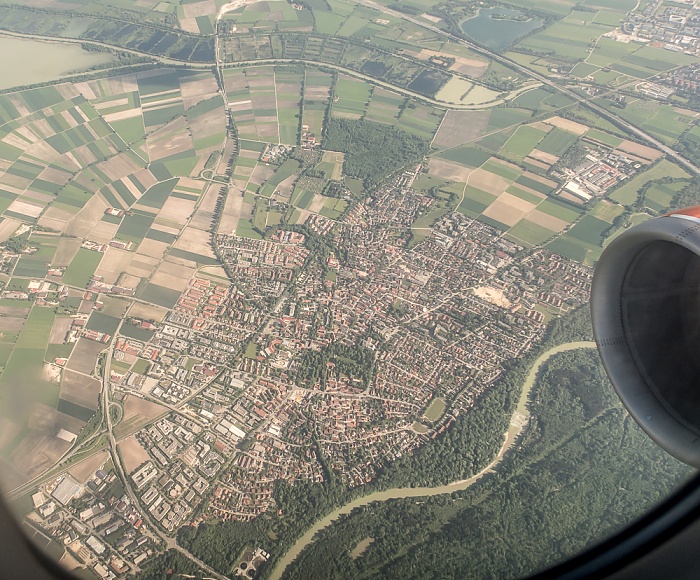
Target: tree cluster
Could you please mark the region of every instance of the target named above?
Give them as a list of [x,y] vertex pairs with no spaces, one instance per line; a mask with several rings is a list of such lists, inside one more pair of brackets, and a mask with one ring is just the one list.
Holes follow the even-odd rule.
[[186,577],[200,579],[210,576],[192,561],[176,550],[172,549],[160,555],[149,560],[143,569],[137,574],[130,575],[129,579],[150,580],[164,580],[172,578]]
[[344,174],[363,180],[366,189],[373,189],[385,179],[408,165],[419,161],[428,153],[428,145],[426,141],[397,128],[369,121],[332,118],[328,121],[324,134],[323,143],[324,149],[345,152]]
[[[660,450],[623,411],[609,384],[597,354],[592,348],[556,354],[542,368],[534,385],[531,424],[515,450],[510,452],[496,470],[464,491],[450,495],[396,500],[359,508],[319,534],[287,570],[284,578],[387,578],[424,577],[439,578],[484,577],[499,578],[528,576],[601,540],[658,502],[686,477],[690,470]],[[554,329],[550,336],[579,336],[587,324],[582,315],[574,324]],[[350,554],[359,541],[373,539],[361,556]]]
[[185,526],[179,529],[177,538],[178,544],[185,548],[198,558],[223,574],[229,574],[231,569],[246,547],[267,547],[270,542],[268,535],[269,527],[269,518],[260,517],[251,522],[229,521],[216,524],[202,524],[197,527]]
[[374,375],[375,363],[375,354],[373,350],[356,344],[350,345],[339,343],[334,343],[319,351],[307,350],[300,359],[296,373],[296,382],[301,386],[310,387],[319,382],[324,389],[327,381],[331,374],[348,377],[352,379],[360,379],[364,387],[368,386]]

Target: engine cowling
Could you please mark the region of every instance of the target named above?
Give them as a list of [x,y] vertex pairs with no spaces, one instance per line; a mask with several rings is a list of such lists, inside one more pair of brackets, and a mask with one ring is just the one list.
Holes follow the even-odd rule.
[[596,267],[592,285],[591,310],[595,339],[605,368],[619,396],[631,415],[648,435],[670,454],[690,465],[700,469],[700,206],[653,219],[631,228],[613,240],[604,251]]

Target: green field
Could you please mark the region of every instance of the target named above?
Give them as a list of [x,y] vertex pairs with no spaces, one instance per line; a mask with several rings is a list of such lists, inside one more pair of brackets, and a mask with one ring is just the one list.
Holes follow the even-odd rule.
[[507,156],[520,160],[529,154],[545,136],[545,132],[530,126],[524,125],[519,127],[510,139],[506,142],[501,151]]
[[648,170],[638,175],[622,186],[610,194],[609,198],[623,205],[632,205],[637,199],[638,190],[645,184],[650,181],[654,181],[665,177],[680,178],[689,178],[688,174],[682,169],[673,163],[663,158],[661,161]]
[[491,131],[517,125],[526,121],[532,116],[532,112],[525,109],[499,107],[492,110],[487,127],[487,131]]
[[146,342],[150,340],[156,332],[154,331],[141,328],[129,323],[124,323],[120,329],[119,334],[127,337]]
[[[654,101],[640,99],[628,102],[624,109],[611,109],[628,121],[647,131],[667,144],[672,145],[688,127],[690,123],[694,121],[693,117],[678,113],[674,107],[658,103]],[[609,101],[605,105],[610,108]]]
[[606,200],[600,200],[593,209],[590,214],[592,216],[598,218],[611,224],[616,217],[624,212],[624,210],[621,206],[611,203]]
[[181,293],[175,290],[154,284],[150,283],[145,286],[145,287],[140,296],[142,300],[166,307],[171,308],[175,305]]
[[275,189],[286,179],[290,177],[299,170],[299,162],[293,159],[287,159],[266,182],[261,185],[259,189],[259,193],[268,197],[274,193]]
[[555,23],[541,31],[528,37],[519,44],[519,46],[543,55],[552,54],[574,60],[582,60],[586,58],[589,45],[594,42],[605,33],[610,31],[613,27],[592,23],[582,27],[578,21],[569,21],[565,19]]
[[[47,382],[42,372],[44,363],[45,353],[54,319],[53,308],[33,307],[0,379],[0,414],[21,425],[25,424],[35,403],[42,403],[50,407],[55,407],[58,401],[59,388],[57,384]],[[6,447],[1,453],[11,452],[11,448]]]
[[517,242],[523,242],[529,246],[541,244],[554,235],[554,232],[532,222],[523,219],[507,232],[507,237]]
[[446,408],[446,404],[444,400],[440,398],[437,398],[433,400],[424,413],[424,415],[429,421],[434,422],[438,420],[442,415]]
[[[136,213],[141,210],[137,210],[132,213],[127,215],[123,218],[119,228],[114,236],[121,241],[130,241],[137,244],[141,242],[149,230],[154,220],[154,215],[143,213]],[[162,196],[162,191],[166,190],[169,185],[162,184],[164,187],[158,189],[158,196]]]
[[586,139],[591,139],[598,142],[608,145],[612,147],[617,147],[623,142],[622,138],[604,132],[594,128],[590,128],[587,132],[585,136]]
[[116,332],[121,320],[112,316],[110,316],[98,311],[93,311],[90,316],[86,325],[86,328],[105,333],[113,336]]
[[460,163],[469,167],[479,167],[489,159],[492,156],[487,152],[475,147],[465,146],[461,146],[456,148],[451,149],[441,152],[438,157]]
[[510,181],[518,180],[521,175],[522,171],[519,167],[513,165],[500,162],[494,159],[490,159],[480,168]]
[[661,184],[657,183],[653,185],[646,191],[645,198],[645,206],[654,212],[658,213],[662,213],[668,210],[671,205],[674,198],[688,183],[687,180],[669,184]]
[[555,199],[545,199],[537,208],[538,210],[550,215],[554,216],[569,222],[574,222],[581,214],[583,212],[566,203]]
[[178,181],[178,180],[174,178],[154,185],[138,200],[138,204],[160,209],[168,199]]
[[96,269],[103,257],[102,253],[80,247],[77,254],[63,274],[62,279],[66,284],[82,288],[86,288]]
[[573,240],[565,235],[549,243],[546,247],[549,250],[562,256],[567,257],[580,262],[584,262],[588,254],[587,248],[576,240]]
[[457,211],[471,217],[477,217],[492,203],[498,198],[494,195],[471,186],[467,186],[464,193],[464,198],[460,205],[458,206]]
[[587,214],[568,232],[568,236],[592,245],[600,245],[602,240],[601,235],[603,231],[609,228],[610,224],[607,222]]
[[560,156],[568,150],[577,140],[578,136],[572,133],[562,130],[555,126],[541,142],[537,148],[542,151],[555,155]]

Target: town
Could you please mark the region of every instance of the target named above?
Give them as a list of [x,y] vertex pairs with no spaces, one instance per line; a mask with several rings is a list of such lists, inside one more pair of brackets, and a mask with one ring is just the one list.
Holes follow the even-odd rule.
[[[162,533],[172,536],[181,525],[210,519],[251,520],[275,506],[272,492],[277,481],[324,481],[321,454],[335,474],[352,488],[372,481],[385,464],[410,452],[445,430],[460,413],[468,413],[479,397],[503,372],[502,362],[521,356],[542,338],[547,320],[585,302],[590,288],[591,268],[543,250],[523,253],[523,248],[500,237],[496,229],[457,213],[445,215],[424,240],[412,246],[408,231],[418,212],[433,201],[410,187],[417,173],[411,169],[380,190],[372,200],[358,204],[327,236],[331,250],[308,250],[306,240],[319,234],[282,231],[265,241],[220,234],[215,243],[234,277],[228,286],[195,276],[162,322],[127,317],[112,342],[109,384],[113,401],[135,400],[153,406],[161,416],[120,445],[138,505],[115,487],[115,469],[101,465],[84,486],[68,475],[47,483],[35,501],[34,522],[43,532],[63,539],[72,554],[96,563],[95,569],[104,579],[139,566],[157,546],[157,538],[142,518],[145,512]],[[107,344],[113,337],[84,328],[85,316],[77,312],[66,340],[75,340],[76,333]],[[317,448],[308,446],[309,433],[315,433]]]

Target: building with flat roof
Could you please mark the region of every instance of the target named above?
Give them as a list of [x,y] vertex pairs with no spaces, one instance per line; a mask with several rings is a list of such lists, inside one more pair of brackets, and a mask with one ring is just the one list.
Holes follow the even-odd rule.
[[62,481],[57,486],[51,494],[51,496],[63,505],[68,504],[81,490],[81,486],[74,478],[69,475],[65,475]]

